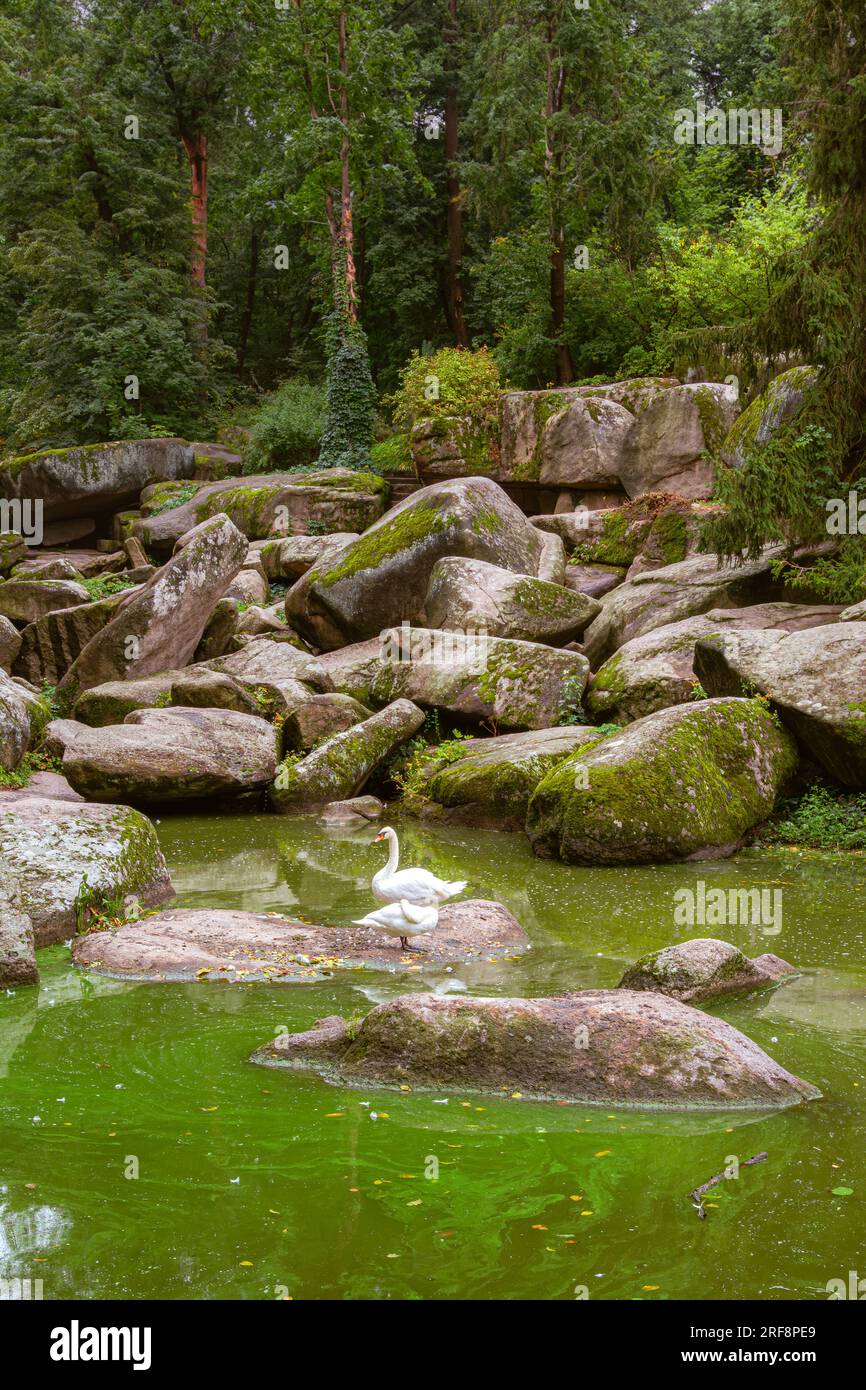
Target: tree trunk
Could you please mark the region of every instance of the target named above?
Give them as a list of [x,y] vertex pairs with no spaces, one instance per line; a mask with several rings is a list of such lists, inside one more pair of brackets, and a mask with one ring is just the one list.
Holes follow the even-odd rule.
[[259,243],[257,230],[252,228],[250,240],[250,255],[247,280],[246,299],[240,327],[236,369],[239,380],[243,380],[246,355],[252,320],[257,282]]
[[347,311],[352,322],[358,322],[358,299],[357,278],[354,254],[354,238],[350,173],[350,137],[347,77],[346,15],[342,10],[339,15],[338,28],[339,65],[342,78],[340,96],[340,118],[342,133],[340,156],[341,182],[341,202],[340,241],[343,254]]
[[560,189],[561,177],[561,152],[557,145],[551,119],[562,111],[567,70],[561,57],[553,48],[553,33],[548,29],[546,122],[545,143],[545,178],[548,194],[550,253],[550,312],[551,336],[557,346],[557,385],[566,385],[574,379],[575,371],[569,347],[564,338],[565,300],[565,233],[562,225]]
[[200,129],[191,135],[183,134],[182,140],[189,164],[191,179],[193,244],[192,277],[195,284],[204,290],[206,282],[207,233],[207,137]]
[[444,32],[444,40],[446,47],[446,69],[449,75],[445,106],[445,151],[447,172],[448,296],[449,311],[455,343],[458,347],[468,348],[469,341],[464,314],[464,302],[461,271],[462,253],[462,196],[457,166],[459,135],[457,92],[455,83],[452,51],[457,38],[458,26],[458,0],[449,0],[449,19]]

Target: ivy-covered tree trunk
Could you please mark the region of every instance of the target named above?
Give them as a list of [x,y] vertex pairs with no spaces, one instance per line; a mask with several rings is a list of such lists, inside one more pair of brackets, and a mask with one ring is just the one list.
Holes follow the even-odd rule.
[[548,29],[547,64],[547,94],[545,114],[545,179],[547,186],[549,210],[550,266],[550,334],[556,346],[557,385],[566,385],[575,379],[575,371],[570,350],[564,336],[565,330],[565,234],[561,210],[562,152],[557,133],[557,117],[562,113],[567,73],[565,64],[554,43],[554,32],[552,24]]

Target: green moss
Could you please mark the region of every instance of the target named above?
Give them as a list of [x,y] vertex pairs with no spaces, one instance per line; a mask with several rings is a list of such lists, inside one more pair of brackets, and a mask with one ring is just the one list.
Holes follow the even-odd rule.
[[414,469],[408,433],[398,433],[385,440],[373,445],[371,449],[371,457],[374,467],[382,473],[392,472],[414,474]]
[[711,454],[717,452],[723,441],[726,433],[724,419],[719,401],[714,393],[706,387],[698,387],[692,394],[700,417],[706,451]]
[[348,547],[344,557],[331,569],[317,576],[317,582],[326,588],[365,570],[373,569],[393,556],[423,541],[431,534],[445,530],[452,519],[433,504],[415,503],[401,512],[384,518]]
[[686,558],[688,539],[688,530],[685,516],[679,511],[671,510],[660,514],[652,525],[652,538],[658,541],[664,563],[666,565],[678,562]]

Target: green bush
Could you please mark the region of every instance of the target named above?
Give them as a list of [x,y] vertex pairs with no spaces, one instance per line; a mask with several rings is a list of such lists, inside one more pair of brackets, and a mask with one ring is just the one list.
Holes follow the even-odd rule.
[[866,850],[866,795],[841,793],[825,785],[817,784],[809,788],[801,798],[785,803],[778,817],[763,827],[760,838],[764,844],[785,844],[824,850]]
[[373,445],[371,452],[371,458],[374,469],[380,473],[393,472],[412,473],[413,466],[408,433],[397,433],[382,441]]
[[318,457],[320,441],[325,427],[327,401],[325,387],[297,378],[284,382],[259,410],[253,421],[249,441],[245,452],[244,473],[248,474],[287,469],[311,464]]
[[475,352],[452,348],[444,348],[427,357],[415,351],[400,374],[401,386],[389,401],[396,422],[409,431],[417,420],[442,416],[466,418],[475,424],[489,426],[498,421],[500,381],[498,365],[485,348]]

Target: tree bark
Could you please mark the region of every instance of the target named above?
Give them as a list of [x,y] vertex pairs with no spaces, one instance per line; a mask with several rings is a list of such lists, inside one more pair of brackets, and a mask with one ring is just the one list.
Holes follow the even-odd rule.
[[250,238],[250,254],[247,281],[245,305],[240,326],[236,370],[239,380],[243,380],[246,356],[253,314],[257,282],[259,247],[258,231],[253,227]]
[[548,30],[545,154],[545,179],[548,191],[550,254],[550,310],[551,336],[557,347],[557,385],[566,385],[574,379],[575,371],[569,347],[564,338],[565,300],[565,233],[562,225],[560,192],[561,174],[561,152],[558,147],[552,119],[562,111],[566,77],[564,62],[553,46],[553,32]]
[[350,135],[347,80],[348,74],[346,32],[346,14],[341,10],[338,22],[338,49],[341,78],[340,101],[340,119],[342,130],[340,157],[341,181],[341,205],[340,240],[344,263],[346,305],[349,318],[354,322],[358,322],[358,290],[354,251],[354,238],[350,168]]
[[208,173],[207,152],[207,138],[203,131],[197,130],[191,134],[183,133],[181,138],[189,162],[191,181],[193,242],[192,277],[195,284],[201,288],[205,289],[208,240],[207,222],[208,206],[207,177]]
[[447,209],[448,261],[448,301],[452,332],[456,346],[466,348],[470,345],[465,321],[462,279],[462,194],[457,166],[459,142],[459,121],[457,91],[455,83],[453,51],[458,31],[458,0],[449,0],[449,18],[444,31],[444,40],[446,48],[446,69],[449,75],[445,105],[445,151],[447,172],[446,187],[448,203]]

